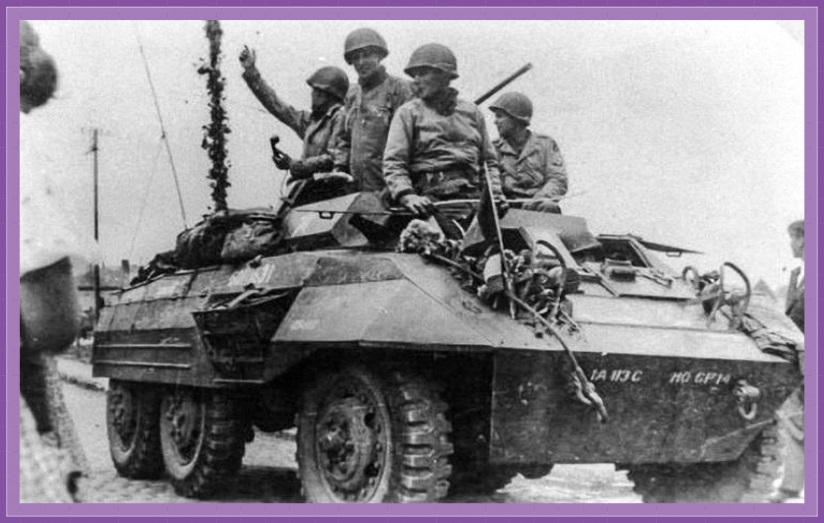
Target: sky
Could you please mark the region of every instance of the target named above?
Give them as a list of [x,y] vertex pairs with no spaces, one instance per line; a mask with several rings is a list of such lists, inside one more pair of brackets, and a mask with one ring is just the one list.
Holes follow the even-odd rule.
[[[741,266],[754,282],[761,278],[774,287],[784,284],[795,262],[790,254],[787,224],[804,216],[804,50],[802,21],[391,21],[257,21],[223,20],[222,71],[226,79],[225,106],[229,116],[229,207],[242,208],[277,205],[282,178],[270,160],[269,136],[278,134],[285,151],[299,157],[301,140],[260,106],[243,81],[237,57],[245,44],[257,50],[259,71],[284,100],[300,108],[309,108],[310,91],[304,80],[318,67],[333,64],[345,69],[354,83],[357,75],[342,59],[344,37],[357,27],[375,27],[386,39],[391,52],[384,62],[390,74],[400,75],[412,51],[423,43],[438,42],[449,46],[457,56],[460,77],[452,84],[470,101],[528,62],[535,67],[507,88],[525,93],[534,101],[533,131],[552,136],[560,146],[570,177],[570,193],[562,205],[564,213],[586,218],[594,233],[634,233],[646,239],[702,251],[706,255],[667,259],[672,267],[694,264],[703,272],[730,260]],[[206,80],[195,71],[209,51],[203,21],[39,21],[32,21],[44,48],[55,58],[61,78],[56,97],[43,108],[21,116],[21,172],[35,169],[44,174],[63,203],[68,218],[83,236],[93,235],[91,129],[99,128],[100,250],[104,263],[117,264],[123,258],[144,264],[159,251],[171,249],[184,223],[146,69],[150,71],[181,191],[188,226],[209,212],[208,157],[200,146],[208,119]],[[496,136],[491,113],[483,106],[491,136]]]

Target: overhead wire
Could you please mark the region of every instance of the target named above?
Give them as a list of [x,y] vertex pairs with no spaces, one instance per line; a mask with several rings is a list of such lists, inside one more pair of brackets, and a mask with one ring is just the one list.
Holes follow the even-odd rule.
[[154,176],[157,169],[157,164],[162,147],[163,138],[161,136],[158,141],[152,164],[148,182],[144,193],[143,198],[139,212],[137,223],[132,237],[128,254],[127,259],[131,259],[134,249],[136,238],[140,230],[149,194],[151,189]]
[[139,49],[142,57],[145,70],[153,98],[162,133],[161,138],[165,144],[170,163],[179,202],[184,229],[188,229],[188,225],[177,173],[172,153],[159,104],[156,92],[152,79],[151,74],[138,27],[136,25],[136,31]]

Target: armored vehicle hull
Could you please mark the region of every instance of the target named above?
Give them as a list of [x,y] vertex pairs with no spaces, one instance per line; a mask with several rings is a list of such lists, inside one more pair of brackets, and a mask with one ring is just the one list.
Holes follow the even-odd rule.
[[[796,364],[769,352],[751,331],[730,325],[742,314],[709,311],[690,281],[670,273],[636,237],[600,236],[593,242],[580,219],[511,210],[502,224],[514,249],[556,239],[554,255],[579,278],[564,294],[563,328],[542,330],[519,310],[518,319],[478,295],[441,258],[377,249],[351,218],[363,212],[366,199],[355,196],[322,203],[332,210],[356,209],[331,215],[293,212],[289,238],[296,251],[233,266],[225,265],[173,273],[111,295],[97,327],[94,351],[94,375],[110,378],[109,431],[113,458],[121,474],[135,478],[161,475],[160,461],[181,494],[206,497],[237,470],[253,427],[270,432],[297,426],[299,472],[307,500],[314,502],[433,502],[461,488],[496,489],[520,472],[529,477],[546,474],[555,463],[613,463],[626,469],[647,501],[744,501],[761,499],[778,467],[774,413],[801,381]],[[803,349],[803,337],[777,313],[752,302],[747,312],[787,345]],[[608,254],[619,251],[627,261],[614,271]],[[605,409],[595,409],[594,389]]]

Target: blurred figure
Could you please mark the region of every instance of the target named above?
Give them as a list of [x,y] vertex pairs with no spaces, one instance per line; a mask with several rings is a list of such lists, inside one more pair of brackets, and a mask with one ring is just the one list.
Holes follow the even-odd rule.
[[[20,423],[20,488],[21,502],[73,502],[76,489],[75,481],[85,466],[85,458],[78,444],[72,423],[64,404],[59,380],[52,355],[65,351],[76,337],[79,320],[79,312],[70,256],[77,255],[78,243],[60,218],[60,206],[55,204],[53,194],[41,173],[21,171],[20,232],[20,313],[21,346],[20,359],[21,404]],[[23,114],[43,105],[52,97],[57,85],[57,71],[53,60],[40,46],[38,37],[29,23],[24,21],[20,25],[20,107]]]
[[499,168],[495,151],[489,139],[484,118],[476,104],[458,98],[458,92],[450,86],[451,81],[458,77],[456,57],[450,49],[442,45],[433,43],[421,46],[413,52],[405,71],[413,80],[418,97],[402,106],[391,124],[384,159],[384,173],[391,198],[404,207],[418,214],[427,214],[433,201],[469,198],[479,198],[484,185],[484,169],[488,169],[494,194],[501,195]]
[[505,196],[510,199],[532,199],[523,205],[523,209],[559,213],[558,201],[567,193],[568,180],[564,161],[557,144],[551,137],[532,132],[529,127],[533,113],[533,104],[527,96],[517,92],[509,92],[501,95],[490,107],[495,116],[495,125],[500,136],[493,143],[499,155],[503,190]]
[[[804,487],[804,390],[803,382],[782,407],[779,413],[782,421],[786,453],[784,461],[784,474],[778,490],[771,496],[770,501],[774,503],[783,503],[799,497]],[[787,295],[785,312],[803,332],[804,326],[804,221],[800,220],[791,224],[788,229],[793,257],[801,259],[801,265],[791,272]],[[803,352],[799,356],[799,366],[803,374]]]
[[352,174],[358,191],[378,191],[386,187],[382,170],[382,160],[390,125],[397,110],[414,96],[409,81],[388,74],[381,62],[389,53],[386,42],[380,34],[369,28],[361,28],[350,33],[346,38],[344,46],[344,59],[357,71],[358,83],[352,87],[345,101],[346,117],[343,125],[336,134],[336,148],[338,155],[335,160],[336,168]]

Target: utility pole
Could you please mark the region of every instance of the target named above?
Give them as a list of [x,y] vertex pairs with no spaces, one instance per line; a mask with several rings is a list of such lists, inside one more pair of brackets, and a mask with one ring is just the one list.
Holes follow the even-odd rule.
[[[98,203],[98,129],[93,127],[92,134],[92,146],[91,151],[93,154],[93,179],[94,183],[93,196],[94,200],[93,204],[94,212],[94,238],[96,243],[99,243],[99,226]],[[94,291],[94,314],[95,324],[98,320],[100,315],[100,270],[99,261],[96,260],[94,266],[93,281]]]

